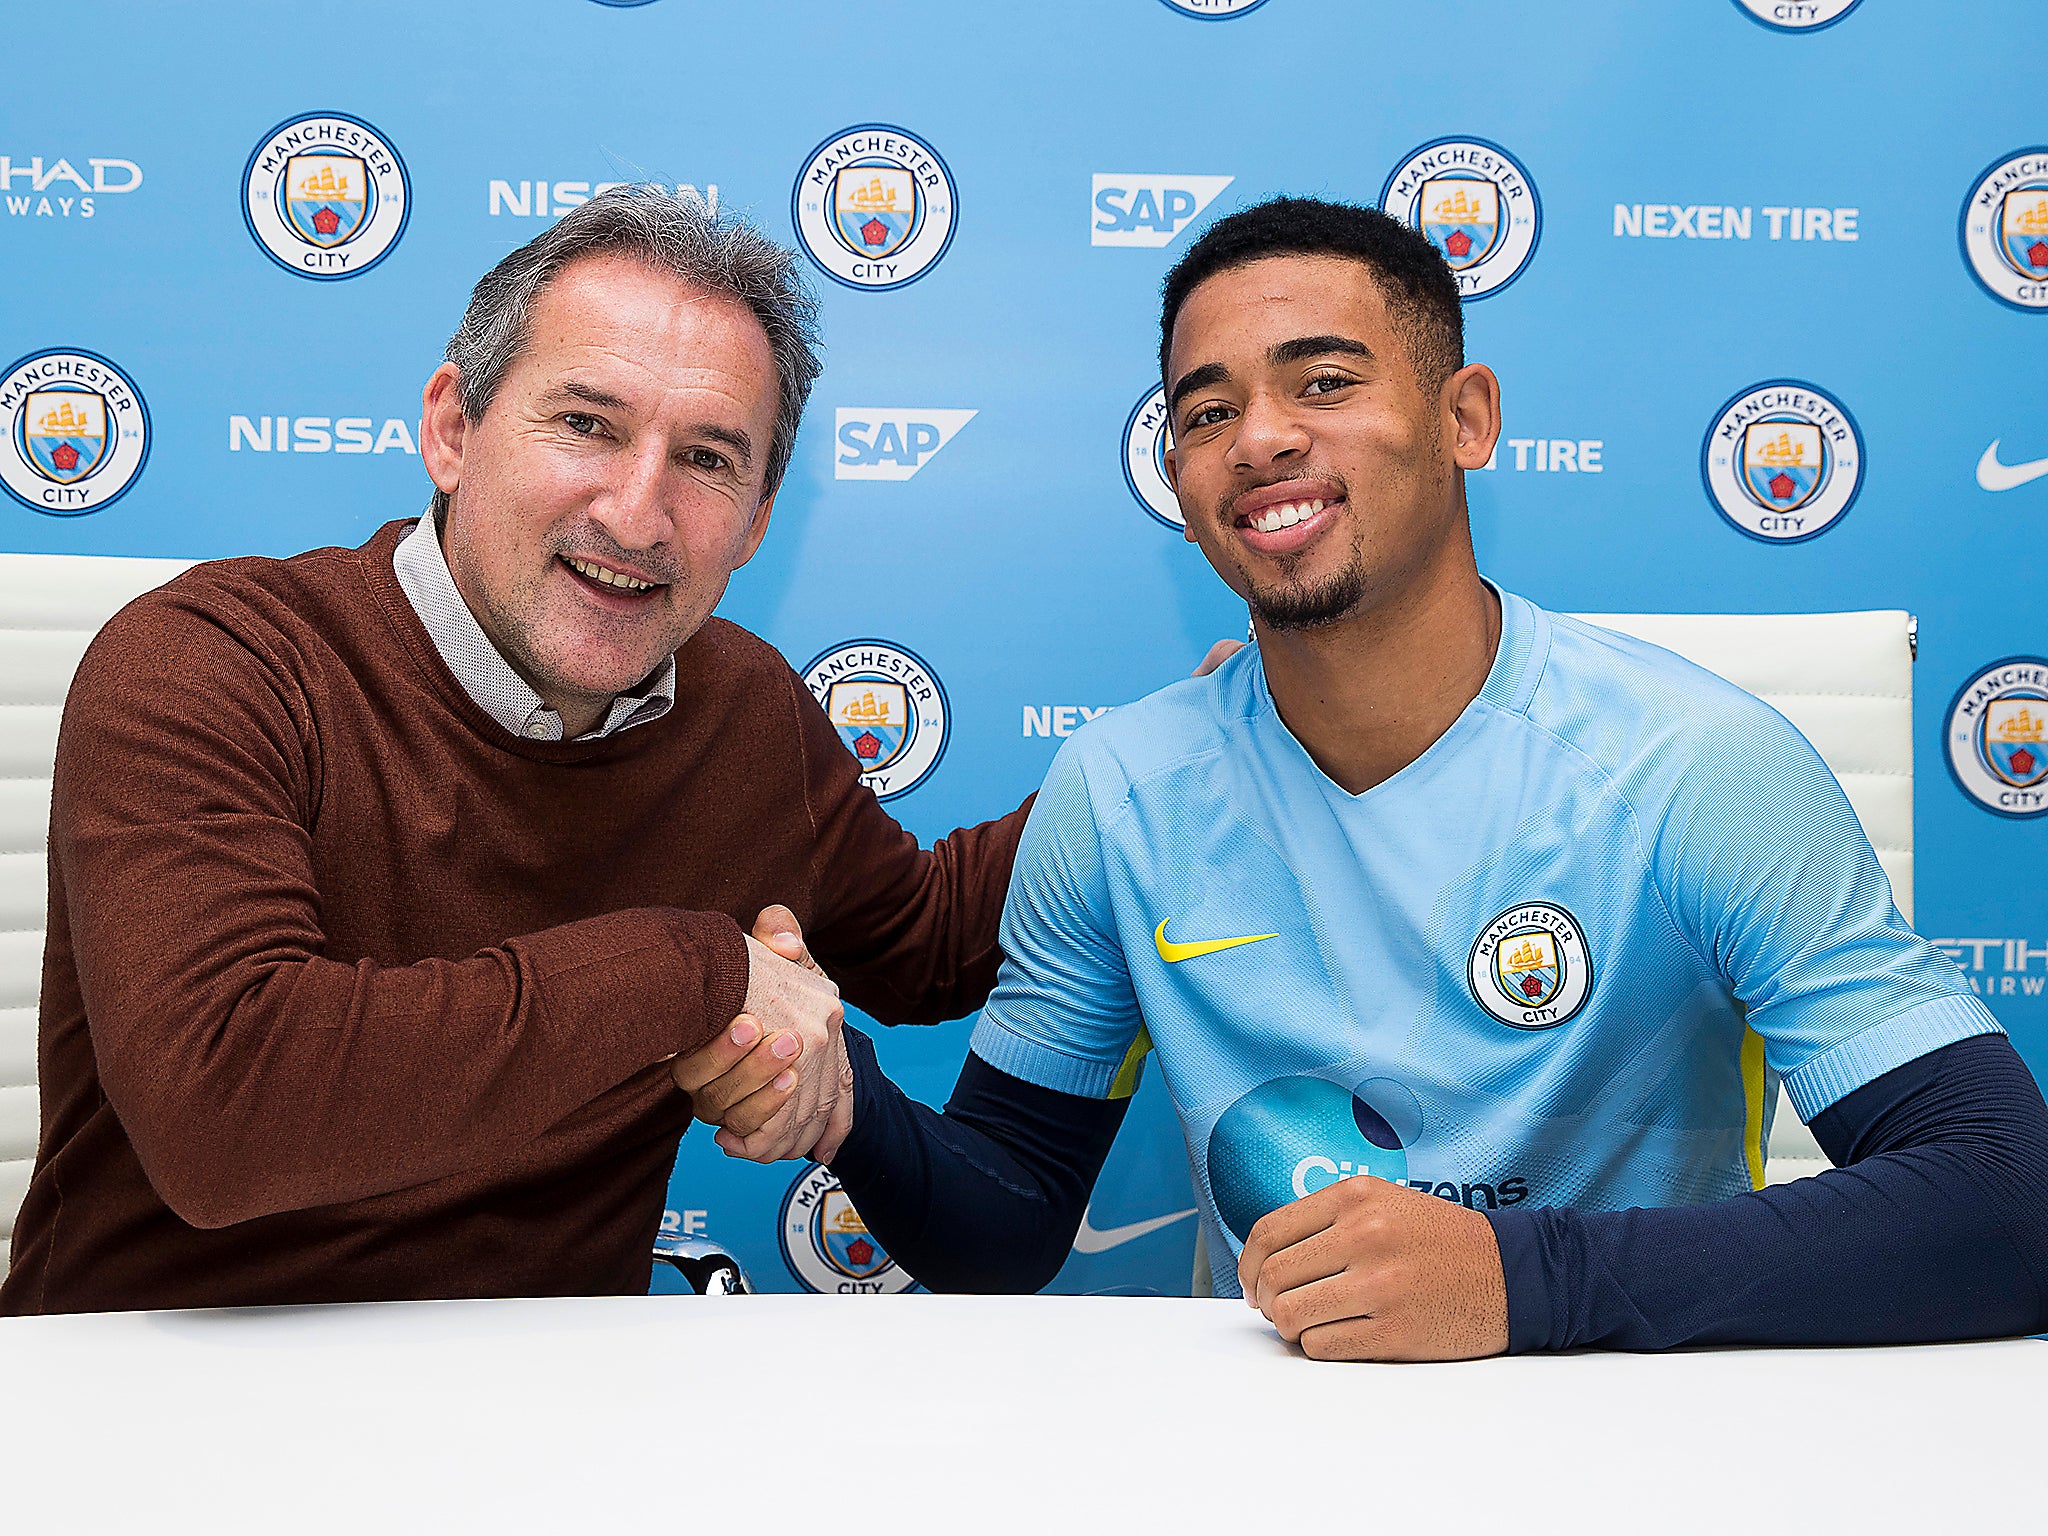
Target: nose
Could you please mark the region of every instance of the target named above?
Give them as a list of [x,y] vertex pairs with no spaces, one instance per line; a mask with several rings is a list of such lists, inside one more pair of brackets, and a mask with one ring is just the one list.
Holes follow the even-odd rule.
[[1296,457],[1306,457],[1313,441],[1303,418],[1272,392],[1261,390],[1251,396],[1240,416],[1232,443],[1231,462],[1235,470],[1258,472]]
[[590,506],[593,519],[625,549],[646,550],[667,542],[673,534],[673,522],[664,498],[664,486],[668,469],[666,445],[652,434],[629,453],[617,455],[612,461],[614,474]]

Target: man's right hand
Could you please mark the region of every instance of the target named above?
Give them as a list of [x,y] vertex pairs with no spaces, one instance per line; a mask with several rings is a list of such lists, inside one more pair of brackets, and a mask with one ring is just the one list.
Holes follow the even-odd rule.
[[696,1117],[721,1127],[715,1139],[729,1155],[765,1162],[801,1155],[828,1161],[852,1127],[851,1073],[842,1036],[844,1017],[837,989],[809,954],[793,914],[778,905],[763,910],[746,941],[750,964],[749,985],[742,1011],[719,1037],[670,1064],[677,1085],[691,1094]]

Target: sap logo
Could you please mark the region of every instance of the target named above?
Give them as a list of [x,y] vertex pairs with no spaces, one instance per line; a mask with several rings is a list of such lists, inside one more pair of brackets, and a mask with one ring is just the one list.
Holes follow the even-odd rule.
[[1513,470],[1520,472],[1603,473],[1604,440],[1532,439],[1498,440],[1494,452],[1483,468],[1490,471],[1500,467],[1500,450],[1503,445],[1514,454]]
[[1231,176],[1119,173],[1098,173],[1093,176],[1091,244],[1099,246],[1162,247],[1168,244],[1232,182]]
[[140,188],[144,176],[136,162],[115,158],[87,158],[90,179],[62,157],[47,164],[41,155],[19,161],[0,154],[0,197],[10,217],[74,217],[90,219],[96,216],[95,195],[127,194]]
[[971,409],[843,407],[835,411],[835,428],[838,451],[834,467],[835,479],[904,481],[912,477],[979,412]]
[[1766,236],[1770,240],[1857,242],[1860,209],[1852,207],[1765,206],[1758,210],[1749,206],[1636,204],[1616,203],[1613,208],[1613,236],[1630,238],[1751,240],[1755,226],[1754,212],[1761,211],[1766,221]]
[[671,1209],[664,1211],[660,1226],[661,1233],[669,1236],[692,1237],[705,1236],[707,1229],[709,1211],[700,1209],[679,1211]]
[[[1974,991],[1985,997],[2042,997],[2048,986],[2048,940],[2041,947],[2030,947],[2024,939],[2000,938],[1936,938],[1929,942],[1959,965]],[[2037,959],[2043,961],[2043,973],[2030,973],[2030,962]],[[1997,963],[1996,968],[1986,960],[1987,950]]]
[[[614,181],[512,181],[492,179],[488,184],[489,216],[553,217],[558,216],[606,191],[629,183]],[[719,192],[717,184],[707,184],[702,190],[690,184],[678,183],[673,190],[677,197],[695,203],[708,214],[717,213]]]
[[1024,705],[1022,737],[1068,738],[1083,724],[1107,713],[1113,706],[1090,707],[1084,706],[1048,705],[1041,707]]
[[229,451],[301,453],[381,454],[392,450],[415,456],[419,451],[407,421],[394,418],[384,419],[380,427],[372,418],[260,416],[254,419],[236,414],[229,419]]

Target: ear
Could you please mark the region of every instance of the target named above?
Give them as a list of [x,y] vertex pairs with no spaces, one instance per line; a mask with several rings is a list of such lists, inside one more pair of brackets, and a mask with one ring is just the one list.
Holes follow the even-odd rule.
[[751,517],[742,545],[740,555],[733,566],[735,570],[749,562],[757,552],[765,537],[770,520],[777,492],[766,495],[757,506]]
[[459,486],[468,423],[462,409],[459,371],[453,363],[443,362],[430,377],[423,390],[419,441],[422,458],[431,479],[439,490],[451,497]]
[[[1178,472],[1177,449],[1168,445],[1163,454],[1164,475],[1169,488],[1178,496]],[[1184,541],[1192,543],[1198,542],[1192,529],[1186,526],[1183,515],[1183,533]]]
[[1497,377],[1484,365],[1470,364],[1454,373],[1445,383],[1443,397],[1445,414],[1454,433],[1452,459],[1461,470],[1480,470],[1491,460],[1500,430],[1500,389]]

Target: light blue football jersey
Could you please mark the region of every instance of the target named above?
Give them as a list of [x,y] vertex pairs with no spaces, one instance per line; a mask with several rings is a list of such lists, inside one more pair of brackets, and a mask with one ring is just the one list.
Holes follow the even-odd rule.
[[1780,1078],[1803,1119],[1932,1048],[1999,1028],[1953,964],[1907,927],[1842,789],[1803,736],[1764,703],[1672,653],[1502,594],[1503,635],[1483,690],[1428,752],[1390,779],[1354,797],[1325,776],[1278,717],[1254,646],[1219,669],[1097,718],[1063,745],[1028,822],[1003,917],[1001,978],[973,1034],[972,1050],[1004,1073],[1098,1099],[1131,1092],[1145,1050],[1154,1052],[1184,1127],[1220,1294],[1235,1294],[1234,1257],[1258,1216],[1339,1178],[1370,1173],[1482,1209],[1523,1203],[1603,1209],[1709,1202],[1756,1186]]

